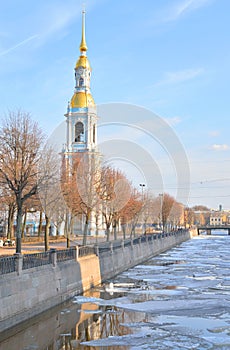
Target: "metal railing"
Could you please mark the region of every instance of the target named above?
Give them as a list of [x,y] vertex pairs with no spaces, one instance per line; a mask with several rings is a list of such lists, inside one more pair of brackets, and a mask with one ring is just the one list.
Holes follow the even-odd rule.
[[15,256],[11,256],[9,257],[4,257],[0,258],[0,275],[7,274],[12,272],[16,272],[16,258]]
[[79,251],[78,256],[81,257],[89,255],[95,254],[95,248],[91,246],[81,246],[80,248],[79,246]]
[[144,235],[131,239],[112,241],[102,243],[98,245],[92,246],[85,246],[73,247],[66,249],[61,250],[51,249],[50,251],[39,253],[28,254],[17,256],[17,254],[13,256],[1,257],[0,260],[0,275],[2,275],[14,272],[21,273],[19,271],[50,264],[54,266],[58,263],[70,260],[77,260],[82,257],[90,255],[95,254],[99,255],[103,253],[109,252],[113,253],[114,250],[123,249],[130,246],[143,243],[149,242],[154,240],[161,239],[166,237],[180,235],[188,231],[185,230],[181,230],[179,231],[174,231],[167,233],[163,232],[161,233]]
[[130,246],[131,244],[131,240],[128,240],[124,242],[124,247]]
[[65,261],[72,260],[76,259],[76,249],[77,248],[73,247],[72,248],[60,250],[56,250],[57,258],[57,262],[61,262]]
[[22,268],[23,270],[32,268],[45,265],[52,264],[50,252],[44,252],[40,253],[28,254],[23,255],[23,261]]

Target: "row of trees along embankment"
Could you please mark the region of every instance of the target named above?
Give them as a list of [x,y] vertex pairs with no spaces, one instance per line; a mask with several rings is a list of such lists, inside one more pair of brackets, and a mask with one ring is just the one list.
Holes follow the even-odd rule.
[[135,235],[137,225],[142,222],[145,233],[148,225],[154,223],[162,223],[163,229],[167,226],[176,227],[185,224],[184,206],[168,194],[155,197],[146,191],[144,195],[135,189],[122,171],[108,166],[103,166],[101,158],[98,154],[73,155],[71,162],[67,161],[64,154],[60,155],[49,143],[38,123],[32,120],[30,114],[20,111],[10,112],[2,121],[0,133],[0,178],[1,212],[7,210],[8,223],[7,228],[7,238],[13,238],[13,223],[16,216],[16,252],[21,254],[22,240],[25,231],[27,212],[40,212],[38,231],[38,236],[42,236],[42,226],[43,216],[45,220],[44,245],[45,250],[49,250],[49,229],[51,222],[56,226],[58,232],[62,223],[64,222],[64,229],[68,248],[70,244],[70,236],[75,218],[84,218],[83,245],[87,244],[87,235],[90,221],[94,215],[97,236],[99,226],[103,220],[106,240],[117,239],[118,227],[122,227],[123,237]]

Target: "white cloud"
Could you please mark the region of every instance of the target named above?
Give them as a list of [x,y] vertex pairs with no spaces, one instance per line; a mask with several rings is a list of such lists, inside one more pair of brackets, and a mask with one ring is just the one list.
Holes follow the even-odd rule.
[[[69,27],[81,17],[82,9],[81,3],[76,3],[76,0],[68,0],[68,6],[61,0],[57,0],[54,2],[44,2],[33,10],[30,6],[27,10],[28,14],[24,16],[19,16],[16,22],[12,24],[7,33],[0,31],[0,38],[7,36],[16,40],[16,44],[8,48],[0,46],[0,57],[7,54],[21,46],[26,44],[34,39],[38,39],[33,43],[35,48],[43,45],[52,39],[56,36],[59,39],[68,34]],[[87,10],[89,10],[95,5],[95,0],[93,0],[88,7],[87,5]],[[25,36],[25,40],[20,41],[19,36],[19,32],[21,37]],[[87,26],[87,17],[86,19],[86,28]],[[26,20],[26,27],[24,24]]]
[[213,144],[211,147],[212,150],[219,151],[226,151],[230,149],[230,146],[226,144]]
[[29,42],[37,38],[38,36],[39,35],[34,35],[32,36],[31,36],[16,44],[5,50],[1,52],[0,53],[0,57],[5,55],[16,49],[21,46],[25,45]]
[[196,77],[201,75],[204,71],[203,68],[197,68],[195,69],[190,69],[172,72],[166,72],[164,75],[163,79],[158,82],[155,84],[156,86],[172,84],[182,83],[189,80],[196,78]]
[[196,10],[210,3],[213,0],[184,0],[177,3],[177,4],[173,6],[168,9],[168,13],[164,19],[166,21],[174,21],[179,19],[185,14]]
[[17,39],[16,44],[12,45],[9,47],[0,47],[0,57],[8,54],[20,47],[26,45],[30,42],[33,42],[33,46],[36,47],[44,44],[47,40],[51,38],[58,33],[58,35],[63,34],[68,27],[76,18],[81,16],[81,8],[80,4],[76,5],[72,0],[67,7],[64,3],[57,1],[55,4],[45,3],[32,13],[31,12],[28,22],[27,27],[30,28],[30,33],[25,34],[24,26],[23,21],[25,20],[23,17],[19,18],[17,24],[12,25],[8,34],[0,32],[0,37],[18,38],[20,32],[21,33],[20,37],[24,35],[25,39],[23,40]]
[[[51,6],[50,4],[46,4],[45,9],[44,7],[39,16],[43,19],[39,22],[43,25],[39,27],[40,36],[40,40],[41,38],[40,44],[56,34],[65,31],[68,27],[77,17],[81,16],[81,9],[80,5],[76,5],[70,4],[67,6],[63,3],[59,3],[55,6]],[[44,13],[48,14],[44,17]]]

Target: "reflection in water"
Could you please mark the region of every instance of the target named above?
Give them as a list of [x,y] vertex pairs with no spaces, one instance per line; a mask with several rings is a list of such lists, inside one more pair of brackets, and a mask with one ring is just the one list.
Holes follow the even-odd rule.
[[[20,350],[73,350],[77,349],[86,350],[98,348],[79,344],[82,342],[114,336],[120,335],[129,334],[131,330],[121,325],[128,321],[135,322],[135,313],[131,313],[120,310],[115,306],[109,305],[103,305],[99,306],[92,302],[85,302],[80,305],[73,301],[67,303],[60,308],[52,309],[38,317],[24,323],[20,328],[16,327],[1,334],[1,341],[0,350],[11,350],[15,349]],[[84,294],[85,300],[100,300],[100,295],[108,299],[110,296],[98,290],[94,290]],[[127,346],[114,346],[109,348],[114,350],[118,349],[127,349]]]
[[0,350],[102,350],[155,349],[159,350],[192,349],[208,349],[212,350],[221,349],[230,349],[230,289],[229,266],[230,262],[229,247],[229,236],[209,237],[202,236],[185,243],[123,273],[115,278],[113,282],[109,282],[81,296],[77,296],[61,307],[54,309],[7,332],[0,334],[1,340]]

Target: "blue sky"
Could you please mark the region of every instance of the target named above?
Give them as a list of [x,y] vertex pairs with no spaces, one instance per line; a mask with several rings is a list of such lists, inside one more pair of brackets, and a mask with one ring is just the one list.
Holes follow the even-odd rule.
[[[87,12],[86,27],[88,54],[93,71],[91,88],[96,104],[115,102],[123,102],[145,107],[165,119],[176,133],[186,152],[191,170],[191,191],[188,205],[203,204],[213,207],[223,204],[223,208],[230,208],[230,161],[229,120],[230,42],[229,38],[230,28],[230,2],[226,0],[163,0],[159,1],[145,0],[141,1],[133,0],[116,1],[108,0],[89,0],[84,3]],[[2,0],[0,15],[0,115],[17,108],[29,111],[49,135],[64,119],[67,103],[73,94],[74,86],[74,77],[73,68],[78,57],[81,31],[81,16],[82,2],[75,0],[40,0],[36,2],[27,0],[12,0],[8,2]],[[165,191],[170,190],[170,181],[166,179]]]

